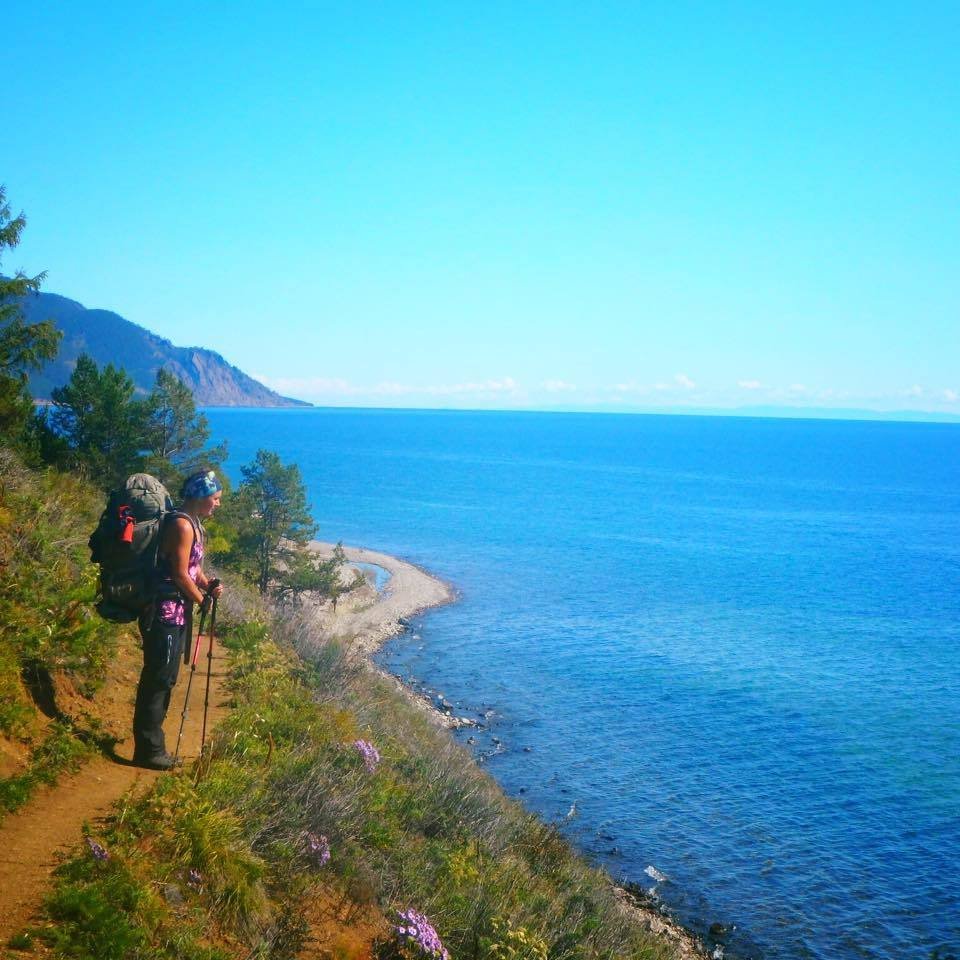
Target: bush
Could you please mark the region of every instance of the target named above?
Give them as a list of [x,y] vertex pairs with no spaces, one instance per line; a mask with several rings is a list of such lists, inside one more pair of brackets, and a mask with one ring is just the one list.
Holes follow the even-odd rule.
[[54,697],[58,676],[69,676],[72,686],[90,696],[102,682],[108,664],[113,660],[120,631],[98,617],[91,607],[96,593],[95,568],[90,565],[86,542],[101,509],[100,495],[76,478],[49,470],[29,471],[10,450],[0,449],[0,606],[0,733],[32,743],[39,733],[37,704],[56,720],[41,743],[34,745],[28,765],[18,774],[0,781],[0,816],[24,805],[38,783],[53,783],[61,770],[72,768],[90,751],[85,743],[98,740],[96,731],[82,731],[59,714]]
[[8,694],[11,707],[0,710],[0,732],[22,734],[28,724],[19,676],[26,670],[69,673],[81,689],[90,694],[102,681],[117,644],[118,630],[98,617],[91,607],[96,595],[96,568],[90,564],[87,540],[102,507],[99,494],[76,478],[53,471],[29,471],[8,451],[0,450],[0,562],[5,574],[0,580],[0,649],[5,650],[0,662],[0,690]]

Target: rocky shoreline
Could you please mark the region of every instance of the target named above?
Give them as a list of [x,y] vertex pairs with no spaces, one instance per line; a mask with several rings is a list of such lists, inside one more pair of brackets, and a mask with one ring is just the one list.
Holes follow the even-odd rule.
[[[315,608],[309,615],[322,635],[338,639],[370,668],[394,685],[436,725],[448,729],[471,727],[481,730],[486,726],[484,719],[458,716],[452,704],[439,692],[430,690],[419,692],[373,662],[372,657],[387,641],[406,630],[415,629],[413,619],[427,610],[455,602],[459,596],[455,588],[409,561],[365,548],[343,546],[348,564],[374,565],[387,572],[389,579],[380,592],[371,582],[343,597],[334,611],[329,603]],[[699,939],[670,917],[663,906],[638,887],[614,887],[622,907],[653,933],[669,942],[680,960],[720,960],[723,956],[722,945],[708,951]],[[335,544],[312,540],[310,548],[325,558],[332,555]],[[345,576],[350,579],[363,567],[353,567]],[[499,748],[499,741],[493,737],[494,745]]]

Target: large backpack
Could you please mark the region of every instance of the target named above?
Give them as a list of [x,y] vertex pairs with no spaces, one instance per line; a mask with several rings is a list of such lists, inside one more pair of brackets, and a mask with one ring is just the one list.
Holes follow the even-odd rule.
[[164,485],[150,474],[138,473],[129,477],[123,486],[110,494],[106,508],[89,540],[92,562],[100,564],[100,599],[96,605],[99,615],[112,622],[125,623],[133,621],[154,598],[158,581],[156,570],[161,531],[166,517],[173,512],[173,503]]

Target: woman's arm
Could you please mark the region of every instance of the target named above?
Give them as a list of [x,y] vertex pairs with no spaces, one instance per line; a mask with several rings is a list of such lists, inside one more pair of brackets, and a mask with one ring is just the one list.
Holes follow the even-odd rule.
[[202,603],[204,598],[201,588],[189,575],[189,560],[194,537],[193,527],[189,520],[182,517],[176,517],[167,526],[164,538],[164,552],[170,559],[171,578],[184,597],[196,603]]

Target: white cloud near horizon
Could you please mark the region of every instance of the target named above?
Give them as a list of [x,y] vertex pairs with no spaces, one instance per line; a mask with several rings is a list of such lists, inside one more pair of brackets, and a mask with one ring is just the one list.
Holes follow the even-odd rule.
[[689,375],[677,372],[669,381],[641,383],[634,380],[602,386],[582,386],[558,377],[539,381],[534,388],[525,389],[515,378],[508,376],[448,383],[420,384],[386,380],[364,386],[339,377],[271,377],[258,374],[253,378],[277,392],[323,404],[374,405],[445,407],[476,406],[508,409],[533,408],[575,403],[584,409],[643,405],[659,409],[698,407],[735,408],[740,404],[764,402],[794,407],[824,406],[896,409],[900,403],[918,410],[917,404],[925,404],[932,410],[953,410],[960,402],[960,389],[924,387],[918,384],[884,394],[860,395],[833,387],[811,386],[801,383],[778,386],[755,379],[738,380],[734,388],[699,387]]

